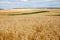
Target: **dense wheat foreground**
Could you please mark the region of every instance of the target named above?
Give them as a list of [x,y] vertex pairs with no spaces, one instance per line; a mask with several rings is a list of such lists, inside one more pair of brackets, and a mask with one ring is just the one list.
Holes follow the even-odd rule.
[[[60,14],[60,12],[59,11],[60,11],[59,9],[56,11],[56,8],[54,13],[54,9],[53,12],[49,12],[44,14],[41,14],[41,15],[40,14],[32,14],[32,15],[18,15],[18,16],[7,16],[6,14],[5,16],[3,15],[3,16],[0,16],[0,40],[60,40],[60,16],[41,16],[41,15],[45,15],[49,13],[49,15],[56,13],[55,14]],[[1,13],[0,14],[2,14],[2,11],[0,11]],[[7,13],[8,14],[9,12]],[[7,12],[5,11],[5,12]],[[52,13],[50,14],[50,13]],[[35,9],[34,9],[35,10]],[[59,11],[58,10],[59,10]]]

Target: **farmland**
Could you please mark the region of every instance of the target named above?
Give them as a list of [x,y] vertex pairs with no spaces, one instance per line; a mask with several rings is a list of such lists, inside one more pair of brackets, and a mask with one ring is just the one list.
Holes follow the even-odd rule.
[[59,17],[60,13],[60,9],[15,9],[17,10],[13,9],[15,10],[0,10],[0,40],[60,40],[60,15]]
[[13,15],[11,14],[18,15],[16,14],[20,15],[31,14],[38,14],[42,15],[40,14],[45,15],[54,15],[59,14],[60,16],[60,9],[14,9],[10,10],[0,10],[0,15],[3,15],[1,14],[6,15]]

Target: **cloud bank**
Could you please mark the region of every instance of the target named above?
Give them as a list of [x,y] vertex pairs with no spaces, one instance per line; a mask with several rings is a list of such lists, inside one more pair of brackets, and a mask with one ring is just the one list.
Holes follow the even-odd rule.
[[47,7],[60,7],[60,0],[0,0],[0,8],[10,9],[11,8],[34,8]]

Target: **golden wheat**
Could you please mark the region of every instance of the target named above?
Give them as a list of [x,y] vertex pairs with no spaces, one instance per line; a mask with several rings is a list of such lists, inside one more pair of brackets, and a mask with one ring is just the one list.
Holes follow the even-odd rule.
[[37,15],[27,15],[13,16],[0,16],[0,40],[60,40],[60,16],[40,16],[40,14],[35,14]]

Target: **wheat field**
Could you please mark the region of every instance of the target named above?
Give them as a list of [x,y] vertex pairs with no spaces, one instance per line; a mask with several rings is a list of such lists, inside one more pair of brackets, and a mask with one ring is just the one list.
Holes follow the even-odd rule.
[[[32,15],[17,15],[17,16],[7,16],[7,15],[3,15],[4,14],[5,14],[4,11],[1,10],[0,12],[0,14],[2,14],[3,16],[0,15],[0,40],[60,40],[60,16],[44,16],[44,15],[54,15],[55,14],[56,15],[56,14],[60,14],[60,10],[59,9],[44,9],[44,10],[47,10],[51,12],[47,12],[43,14],[32,14]],[[43,9],[40,9],[35,11],[39,11],[40,10],[40,11],[43,10]],[[8,11],[7,12],[8,15],[10,13],[10,10],[8,14]],[[17,14],[16,12],[15,14]],[[5,10],[6,13],[6,10]],[[29,12],[30,12],[30,9]],[[3,12],[1,13],[1,12]],[[35,9],[34,9],[35,10]],[[57,11],[56,11],[57,10]],[[15,12],[15,11],[14,12]],[[27,12],[27,11],[26,11]],[[3,13],[3,14],[2,13]]]

